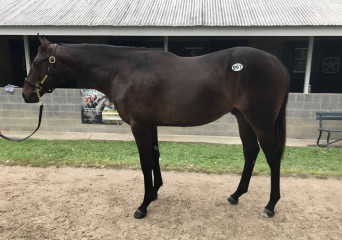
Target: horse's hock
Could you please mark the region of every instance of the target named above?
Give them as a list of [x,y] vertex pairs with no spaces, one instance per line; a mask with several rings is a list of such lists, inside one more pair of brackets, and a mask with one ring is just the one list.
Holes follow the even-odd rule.
[[[125,124],[116,126],[99,124],[82,124],[81,119],[81,94],[79,89],[56,89],[53,93],[42,96],[45,107],[42,123],[40,131],[73,132],[131,133],[130,127]],[[290,93],[287,108],[287,137],[292,138],[318,139],[318,130],[316,116],[316,111],[342,111],[342,94],[312,94]],[[39,108],[39,104],[26,104],[22,98],[22,89],[17,88],[14,93],[7,92],[2,88],[0,88],[0,129],[4,130],[23,131],[32,131],[37,122]],[[175,127],[160,127],[158,132],[164,134],[197,135],[224,136],[238,136],[238,129],[235,117],[231,114],[227,114],[219,119],[204,126],[187,128]],[[337,127],[340,122],[334,121],[329,121],[328,126]],[[332,140],[342,138],[342,133],[332,135]]]

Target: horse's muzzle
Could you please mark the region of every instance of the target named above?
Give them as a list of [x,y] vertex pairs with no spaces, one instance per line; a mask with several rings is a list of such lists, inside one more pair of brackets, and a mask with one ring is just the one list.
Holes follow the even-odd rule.
[[37,95],[33,92],[32,93],[28,98],[24,93],[23,91],[22,95],[23,99],[24,99],[25,103],[37,103],[39,100]]

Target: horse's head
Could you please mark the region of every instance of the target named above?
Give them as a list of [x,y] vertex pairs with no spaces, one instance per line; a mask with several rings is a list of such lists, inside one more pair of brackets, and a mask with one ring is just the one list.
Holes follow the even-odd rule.
[[46,92],[50,93],[55,88],[59,85],[59,81],[53,81],[56,80],[56,62],[55,53],[57,45],[56,44],[52,44],[45,38],[38,37],[41,44],[38,49],[38,53],[33,61],[28,75],[24,82],[22,94],[25,102],[30,103],[34,103],[40,101],[40,97],[46,93]]

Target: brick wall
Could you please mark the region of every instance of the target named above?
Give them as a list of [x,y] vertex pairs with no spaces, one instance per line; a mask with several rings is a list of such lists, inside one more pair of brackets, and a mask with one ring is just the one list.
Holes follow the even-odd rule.
[[[51,94],[47,94],[43,96],[44,108],[42,123],[40,131],[75,132],[94,132],[117,133],[130,133],[130,129],[128,125],[124,124],[120,126],[96,124],[81,124],[81,98],[79,89],[57,89]],[[312,94],[290,93],[287,111],[287,127],[288,137],[293,138],[303,138],[316,139],[318,135],[318,121],[314,119],[316,111],[342,111],[342,94]],[[29,131],[34,130],[37,124],[39,104],[28,104],[23,101],[20,88],[15,90],[14,94],[6,92],[0,87],[0,129],[4,130]],[[228,114],[209,124],[198,127],[189,127],[185,128],[177,127],[159,127],[159,133],[170,134],[205,135],[234,136],[238,136],[238,128],[234,115]],[[329,121],[329,126],[342,128],[342,121]],[[334,134],[332,138],[342,137],[342,134]]]
[[[288,136],[294,138],[317,138],[318,134],[318,122],[316,119],[316,111],[337,111],[342,112],[342,94],[311,94],[291,93],[289,97],[287,108],[287,126]],[[342,121],[323,121],[324,126],[335,128],[342,129]],[[342,138],[342,134],[332,134],[332,139]]]

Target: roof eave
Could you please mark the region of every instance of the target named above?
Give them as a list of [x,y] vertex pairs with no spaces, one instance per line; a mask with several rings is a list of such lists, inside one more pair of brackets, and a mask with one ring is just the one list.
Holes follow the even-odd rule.
[[35,35],[38,33],[48,35],[97,36],[342,36],[342,26],[45,26],[33,26],[0,26],[0,35]]

